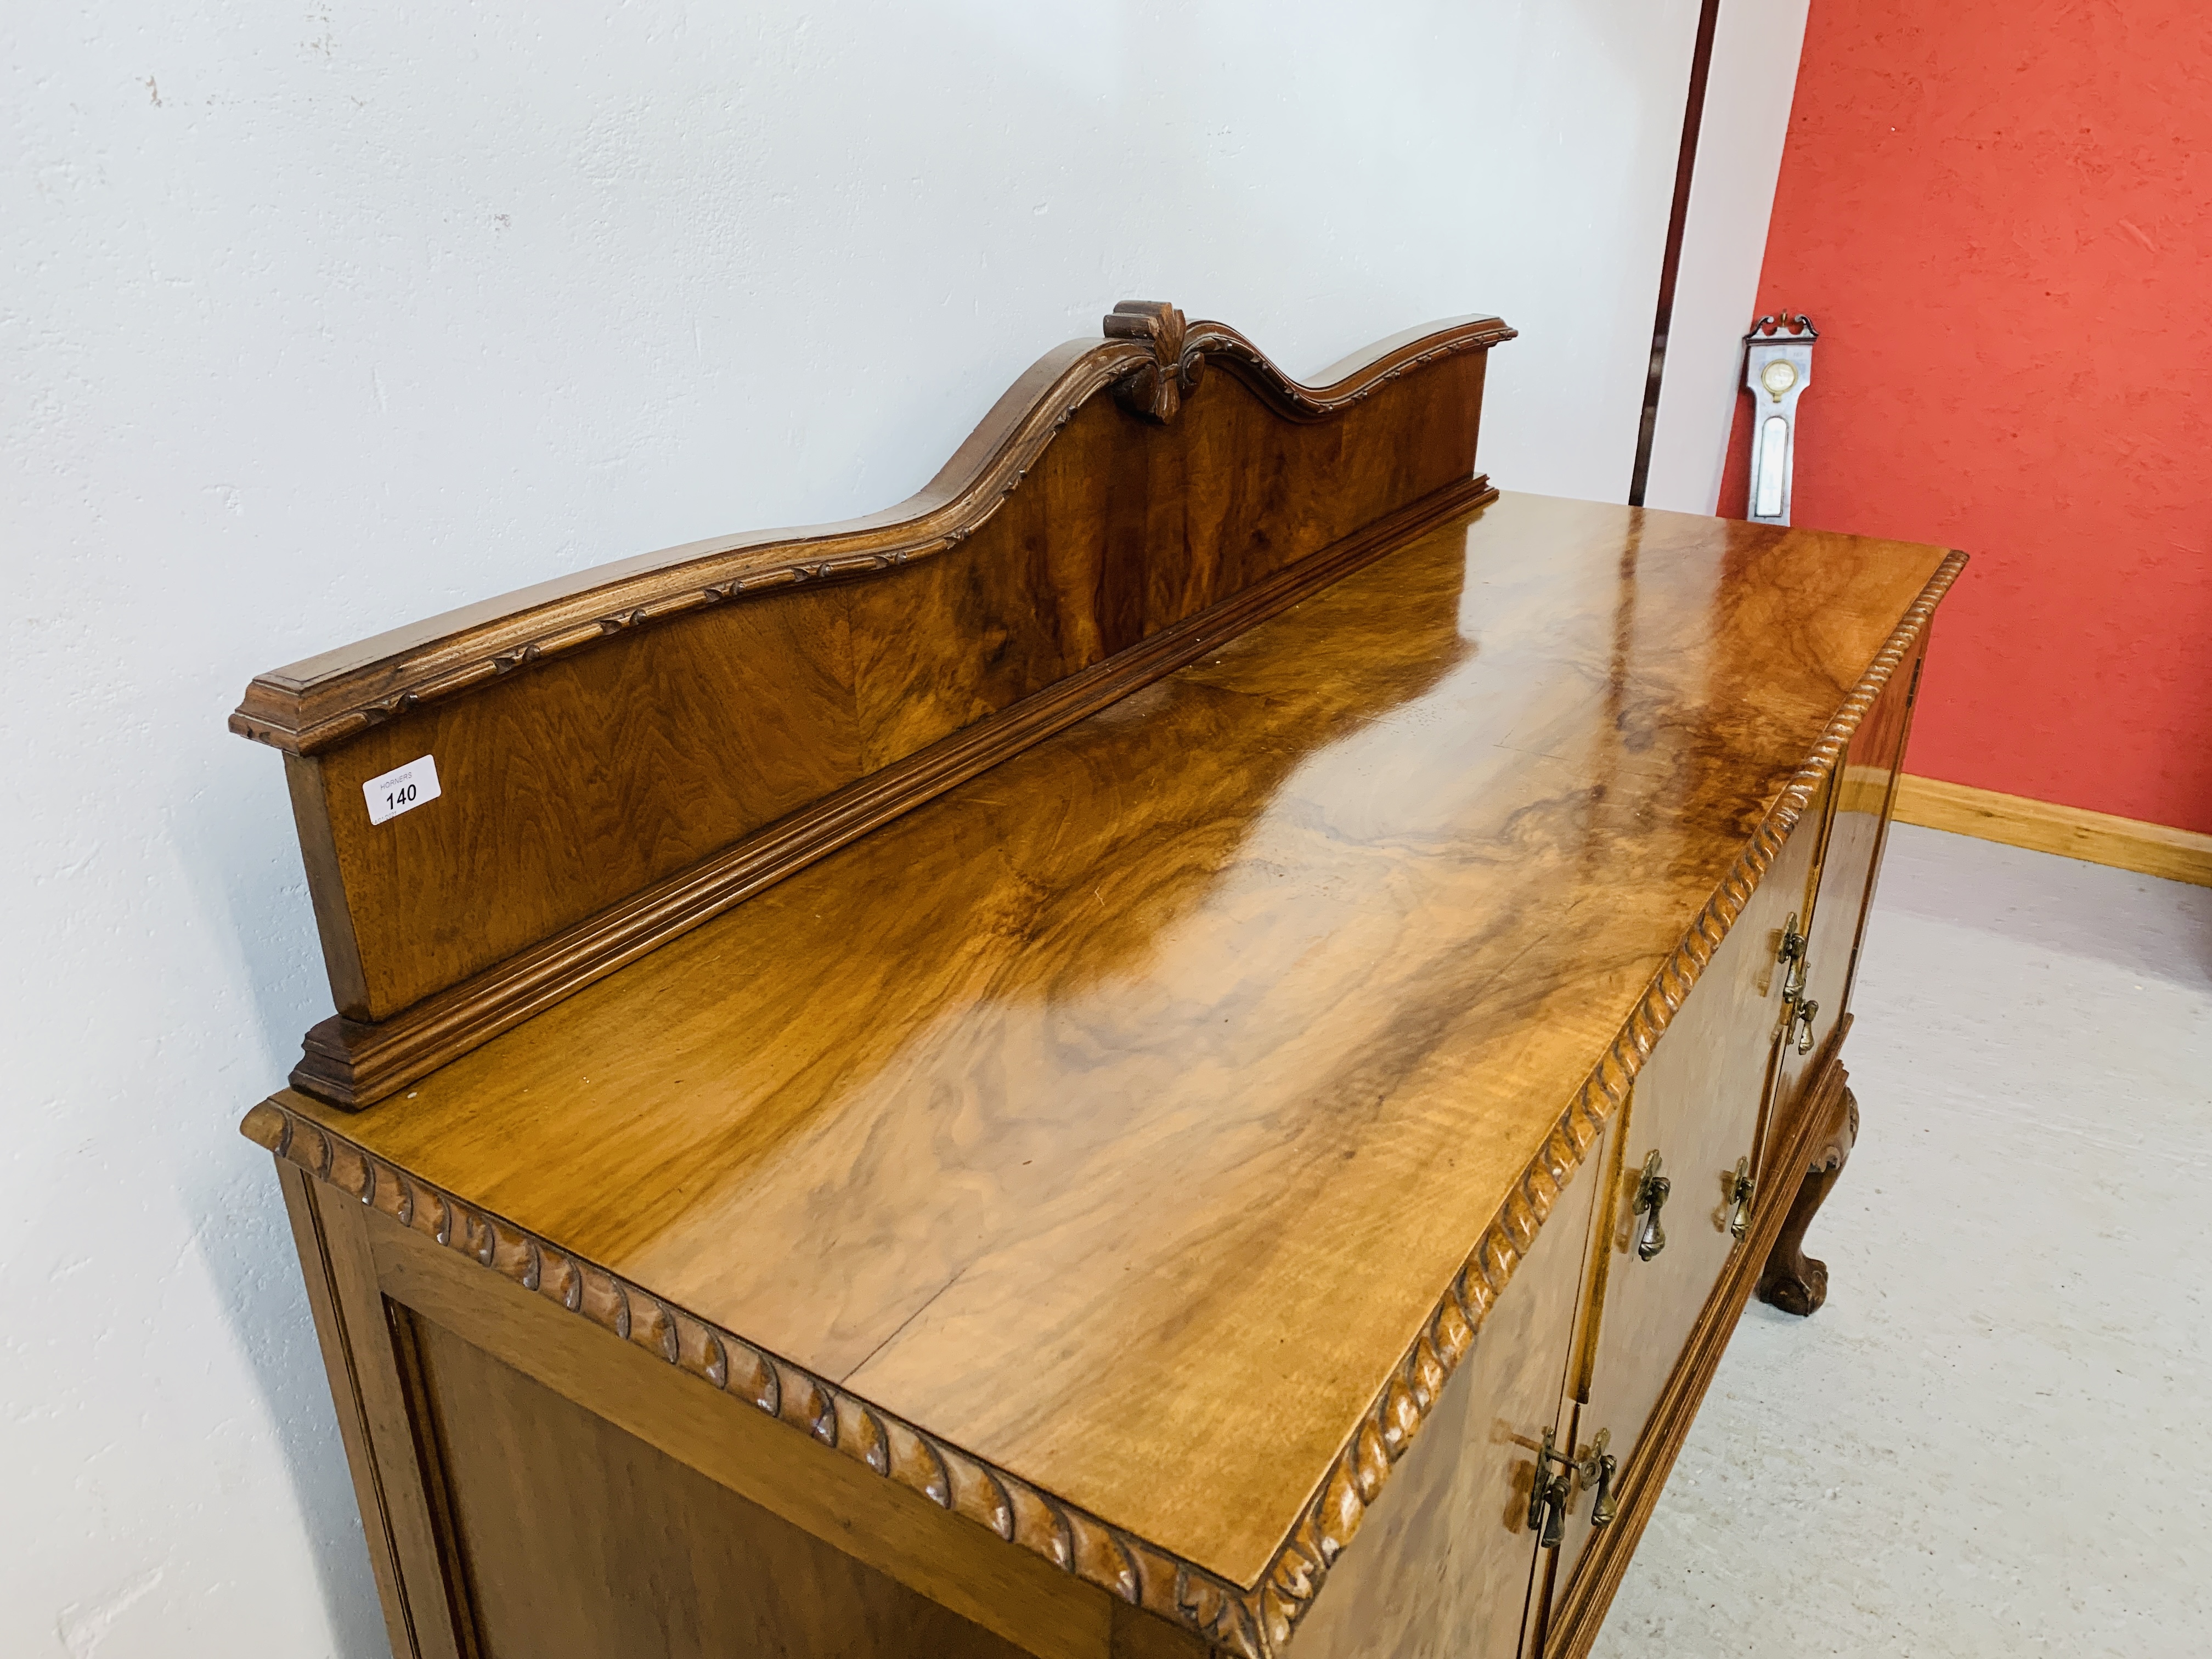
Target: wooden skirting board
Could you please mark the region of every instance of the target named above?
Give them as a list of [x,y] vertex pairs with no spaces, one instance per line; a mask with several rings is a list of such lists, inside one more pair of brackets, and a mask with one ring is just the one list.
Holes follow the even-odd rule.
[[1899,781],[1894,812],[1896,820],[2200,885],[2212,886],[2212,836],[1906,774]]

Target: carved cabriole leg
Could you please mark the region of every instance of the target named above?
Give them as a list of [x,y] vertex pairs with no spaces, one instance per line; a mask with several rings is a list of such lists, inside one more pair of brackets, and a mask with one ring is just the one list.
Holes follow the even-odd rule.
[[1848,1160],[1858,1132],[1859,1116],[1856,1099],[1848,1087],[1838,1087],[1825,1106],[1826,1118],[1814,1139],[1808,1165],[1789,1214],[1764,1266],[1755,1294],[1763,1301],[1796,1316],[1809,1316],[1824,1304],[1827,1290],[1826,1265],[1803,1254],[1804,1236]]

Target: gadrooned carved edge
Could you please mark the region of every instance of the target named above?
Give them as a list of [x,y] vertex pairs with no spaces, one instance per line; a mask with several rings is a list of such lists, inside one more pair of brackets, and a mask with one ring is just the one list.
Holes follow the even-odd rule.
[[764,1413],[1127,1603],[1197,1631],[1239,1659],[1267,1659],[1246,1597],[1237,1588],[823,1379],[485,1210],[410,1175],[272,1098],[254,1107],[240,1125],[245,1136],[399,1224],[574,1313],[761,1413]]
[[1956,550],[1948,556],[1906,612],[1702,909],[1686,935],[1651,979],[1622,1029],[1562,1115],[1384,1387],[1379,1391],[1260,1582],[1249,1607],[1269,1656],[1279,1652],[1413,1440],[1556,1202],[1607,1121],[1626,1097],[1630,1085],[1775,860],[1860,723],[1922,632],[1967,557]]
[[1924,586],[1642,996],[1619,1034],[1566,1108],[1344,1446],[1256,1586],[1239,1587],[1110,1524],[555,1245],[405,1173],[274,1099],[256,1105],[240,1126],[246,1137],[396,1220],[654,1353],[668,1363],[1116,1596],[1190,1629],[1238,1659],[1276,1659],[1415,1437],[1559,1197],[1860,724],[1966,561],[1954,551]]
[[1011,418],[994,410],[963,452],[984,441],[989,453],[964,470],[960,454],[915,498],[885,513],[839,525],[740,537],[637,573],[508,613],[306,685],[277,672],[256,678],[228,724],[237,733],[301,756],[319,752],[393,717],[641,627],[701,609],[802,584],[869,577],[948,551],[977,532],[1017,490],[1054,439],[1100,390],[1119,388],[1124,404],[1158,421],[1171,418],[1212,354],[1295,421],[1335,418],[1409,374],[1448,357],[1516,337],[1496,317],[1460,318],[1374,358],[1333,385],[1315,389],[1290,378],[1237,331],[1212,321],[1187,325],[1171,305],[1127,301],[1107,319],[1109,338],[1047,356],[1024,380],[1043,384]]

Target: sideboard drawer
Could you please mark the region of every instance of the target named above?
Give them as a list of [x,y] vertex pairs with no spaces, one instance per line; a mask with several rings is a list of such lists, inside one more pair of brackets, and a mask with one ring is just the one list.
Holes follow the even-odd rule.
[[[1823,830],[1822,798],[1817,797],[1651,1051],[1608,1138],[1607,1181],[1593,1232],[1589,1309],[1569,1389],[1577,1455],[1586,1456],[1601,1433],[1616,1465],[1608,1492],[1615,1501],[1645,1473],[1640,1456],[1645,1429],[1674,1363],[1762,1197],[1757,1185],[1758,1146],[1782,1024],[1788,966],[1780,947],[1799,908]],[[1564,1586],[1590,1535],[1596,1493],[1586,1485],[1577,1492],[1559,1552],[1556,1582]]]
[[[1863,720],[1831,775],[1831,805],[1809,881],[1804,884],[1799,907],[1808,939],[1803,971],[1804,986],[1779,1055],[1771,1117],[1790,1121],[1807,1082],[1848,1010],[1850,988],[1887,826],[1924,651],[1923,643],[1901,662]],[[1808,812],[1803,827],[1811,828],[1814,814]]]

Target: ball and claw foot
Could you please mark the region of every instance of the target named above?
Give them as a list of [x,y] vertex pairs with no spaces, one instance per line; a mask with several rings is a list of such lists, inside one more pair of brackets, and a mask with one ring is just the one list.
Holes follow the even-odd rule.
[[1846,1086],[1837,1092],[1793,1205],[1762,1270],[1756,1293],[1759,1299],[1797,1317],[1808,1316],[1824,1304],[1827,1292],[1827,1270],[1824,1262],[1803,1254],[1803,1237],[1848,1160],[1859,1127],[1858,1109],[1854,1097]]

